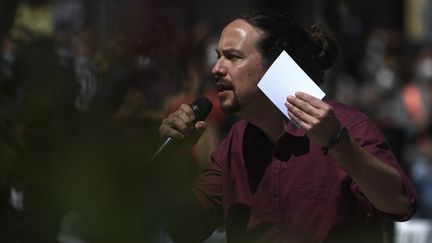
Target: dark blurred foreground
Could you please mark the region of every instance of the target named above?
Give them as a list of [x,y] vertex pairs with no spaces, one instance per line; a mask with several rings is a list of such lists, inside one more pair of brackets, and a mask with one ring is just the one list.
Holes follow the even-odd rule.
[[373,117],[385,133],[402,165],[416,184],[420,199],[417,219],[432,219],[432,106],[432,48],[431,6],[399,1],[383,1],[368,8],[369,1],[362,4],[354,1],[306,1],[300,4],[293,1],[222,1],[217,4],[197,1],[167,2],[129,0],[125,1],[43,0],[1,0],[0,5],[0,32],[1,48],[0,71],[0,242],[169,242],[163,231],[164,223],[160,198],[158,187],[179,174],[195,175],[194,164],[201,168],[210,162],[208,157],[234,120],[215,108],[208,119],[209,127],[199,144],[191,151],[179,150],[162,156],[158,165],[147,165],[148,160],[159,145],[158,127],[163,117],[182,103],[188,103],[205,94],[217,105],[209,71],[215,60],[214,50],[220,28],[241,8],[281,7],[291,11],[305,21],[319,20],[332,31],[344,54],[336,68],[329,73],[325,88],[327,96],[358,107]]

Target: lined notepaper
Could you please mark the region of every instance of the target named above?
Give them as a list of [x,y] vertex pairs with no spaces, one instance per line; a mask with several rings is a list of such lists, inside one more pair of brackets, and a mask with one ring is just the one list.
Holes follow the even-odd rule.
[[286,98],[290,95],[294,96],[296,92],[300,91],[321,99],[326,95],[320,88],[297,64],[285,51],[283,51],[266,72],[258,84],[258,86],[263,92],[278,108],[285,116],[289,118],[286,106],[285,107]]

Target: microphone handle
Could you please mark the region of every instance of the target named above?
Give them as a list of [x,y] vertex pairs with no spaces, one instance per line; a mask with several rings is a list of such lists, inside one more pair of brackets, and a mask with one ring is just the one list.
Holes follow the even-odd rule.
[[154,161],[154,160],[166,146],[167,146],[174,140],[170,137],[167,137],[159,148],[153,155],[148,162],[151,163]]

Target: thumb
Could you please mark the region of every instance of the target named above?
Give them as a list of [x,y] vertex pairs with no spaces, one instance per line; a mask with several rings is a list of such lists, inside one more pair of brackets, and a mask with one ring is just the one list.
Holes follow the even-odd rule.
[[205,130],[207,127],[207,125],[205,121],[199,121],[195,123],[195,128],[198,134],[202,135],[202,134]]
[[198,141],[204,132],[207,127],[207,124],[203,121],[199,121],[194,124],[195,130],[191,135],[184,145],[190,147],[194,146]]

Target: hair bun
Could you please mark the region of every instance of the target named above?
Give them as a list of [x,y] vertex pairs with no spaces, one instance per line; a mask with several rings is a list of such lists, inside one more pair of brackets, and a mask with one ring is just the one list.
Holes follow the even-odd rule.
[[329,35],[329,34],[318,25],[316,24],[309,27],[309,32],[311,36],[312,41],[314,42],[315,56],[317,62],[322,69],[325,70],[332,66],[332,65],[338,57],[339,51],[338,47],[335,41]]

